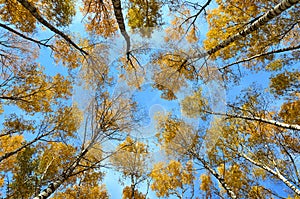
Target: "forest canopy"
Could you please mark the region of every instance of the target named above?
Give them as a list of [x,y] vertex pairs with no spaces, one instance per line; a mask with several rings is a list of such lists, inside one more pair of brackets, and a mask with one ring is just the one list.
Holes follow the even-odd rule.
[[192,1],[178,0],[55,0],[9,0],[0,2],[0,184],[0,199],[22,199],[26,198],[41,199],[105,199],[112,198],[135,199],[167,198],[216,199],[259,199],[263,198],[286,199],[300,199],[300,5],[300,0],[265,1],[211,0]]

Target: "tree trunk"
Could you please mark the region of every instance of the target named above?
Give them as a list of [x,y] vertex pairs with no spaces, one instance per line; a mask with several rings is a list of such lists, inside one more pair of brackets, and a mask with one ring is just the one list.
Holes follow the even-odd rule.
[[81,152],[71,166],[68,167],[59,178],[59,179],[55,181],[50,183],[47,188],[42,191],[39,195],[33,198],[34,199],[46,199],[52,194],[71,176],[81,160],[86,154],[88,152],[92,145],[92,141],[85,149],[81,151]]
[[130,50],[130,38],[126,30],[124,18],[122,13],[122,9],[120,0],[112,0],[115,16],[121,33],[124,38],[126,42],[126,55],[129,56]]
[[233,199],[237,199],[237,197],[236,195],[225,181],[209,164],[202,158],[196,153],[191,151],[189,151],[193,157],[194,157],[201,162],[206,169],[215,177],[226,191],[229,196]]

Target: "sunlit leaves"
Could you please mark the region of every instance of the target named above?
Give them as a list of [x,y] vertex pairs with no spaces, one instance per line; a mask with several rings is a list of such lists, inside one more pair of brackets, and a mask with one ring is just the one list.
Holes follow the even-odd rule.
[[276,60],[275,60],[271,62],[265,67],[267,70],[274,71],[280,70],[283,66],[283,61],[280,59]]
[[300,124],[300,118],[299,114],[300,108],[300,101],[298,100],[291,102],[287,102],[282,105],[281,108],[279,115],[285,122],[295,124]]
[[298,71],[290,72],[286,71],[286,72],[278,74],[275,76],[271,78],[270,86],[272,90],[273,93],[278,96],[283,95],[295,95],[295,94],[300,92],[299,90],[300,82],[300,72]]
[[59,1],[43,0],[42,0],[41,4],[43,5],[47,5],[47,8],[46,6],[42,7],[42,13],[44,13],[49,21],[51,21],[54,25],[59,26],[65,26],[70,25],[72,21],[72,16],[73,18],[76,12],[75,9],[75,2],[73,1],[57,0]]
[[170,197],[170,195],[172,195],[177,196],[178,198],[182,198],[178,196],[183,196],[190,184],[191,185],[192,185],[194,178],[193,164],[191,162],[187,162],[186,165],[182,165],[179,161],[172,160],[167,164],[163,163],[163,162],[155,164],[149,176],[153,179],[153,182],[151,186],[151,189],[155,191],[157,196],[160,197]]
[[28,10],[27,10],[20,4],[15,0],[10,0],[12,1],[1,2],[0,16],[3,21],[6,21],[14,25],[19,29],[24,32],[28,32],[30,33],[34,31],[36,27],[35,22],[36,24],[36,19],[32,16]]
[[87,31],[92,33],[93,34],[97,34],[106,37],[112,36],[118,29],[118,28],[114,14],[113,7],[112,3],[106,0],[102,1],[92,0],[86,0],[83,2],[84,6],[82,10],[85,15],[87,19],[86,28]]
[[[218,1],[219,7],[212,10],[208,13],[208,19],[210,28],[207,34],[207,38],[204,42],[205,48],[209,50],[213,48],[221,42],[252,24],[259,17],[265,12],[275,6],[275,2],[271,3],[268,1],[257,2],[251,1],[246,1],[242,2],[238,1]],[[214,54],[213,58],[218,57],[224,59],[228,59],[236,56],[238,52],[244,53],[249,56],[265,52],[269,47],[282,42],[286,45],[291,38],[291,34],[294,30],[294,24],[297,17],[295,17],[295,13],[297,13],[299,8],[293,8],[288,14],[284,14],[284,17],[277,18],[269,24],[262,27],[258,30],[254,32],[249,36],[240,39],[234,42],[224,49]]]
[[11,187],[13,191],[12,192],[14,198],[30,198],[35,191],[36,187],[36,178],[33,171],[36,169],[37,163],[38,161],[36,160],[32,157],[35,151],[35,149],[33,148],[29,148],[29,147],[17,155],[17,161],[16,161],[13,173],[14,173],[13,180]]
[[173,100],[177,98],[175,94],[183,87],[187,85],[189,79],[191,82],[195,77],[195,70],[194,66],[187,62],[187,61],[178,51],[178,54],[159,54],[155,62],[160,68],[161,70],[155,71],[153,79],[154,79],[155,83],[153,87],[157,88],[163,92],[161,97],[168,100]]
[[55,176],[62,171],[62,168],[66,168],[71,161],[74,156],[75,150],[73,146],[67,145],[63,143],[58,142],[58,143],[53,142],[44,148],[44,149],[39,160],[39,164],[37,172],[38,173],[43,177],[42,180],[50,180]]
[[3,100],[7,100],[11,103],[15,104],[27,112],[51,112],[53,104],[58,104],[58,98],[67,99],[70,95],[71,85],[71,81],[59,74],[58,74],[53,77],[47,76],[43,73],[43,68],[39,66],[35,65],[29,65],[19,69],[13,75],[13,77],[7,80],[3,87],[0,87],[2,96],[1,94],[0,98]]
[[198,137],[198,133],[192,125],[185,122],[184,120],[173,117],[170,115],[162,115],[156,117],[157,123],[157,131],[156,136],[161,146],[165,151],[167,154],[174,155],[182,156],[187,155],[189,150],[192,150],[195,145],[197,142]]
[[143,36],[150,37],[153,30],[153,29],[162,25],[161,19],[161,15],[160,11],[161,7],[161,3],[159,1],[153,0],[148,0],[144,1],[140,0],[130,0],[129,3],[129,9],[127,14],[128,18],[128,26],[134,30],[138,30],[141,34]]
[[145,173],[146,163],[148,156],[147,146],[143,143],[138,141],[134,141],[131,137],[127,137],[125,141],[119,145],[116,151],[116,154],[112,156],[111,160],[112,164],[116,166],[118,170],[122,172],[124,176],[128,177],[132,175],[133,175],[138,178],[142,176]]
[[92,198],[103,199],[107,199],[109,198],[109,194],[107,192],[105,185],[101,184],[102,173],[98,172],[84,172],[78,179],[78,184],[74,184],[73,186],[68,187],[65,191],[56,193],[53,198],[56,199],[62,199],[60,198],[69,199],[85,199]]
[[54,56],[56,64],[62,63],[65,66],[71,69],[74,69],[79,67],[84,60],[84,56],[80,55],[78,51],[70,46],[66,41],[57,39],[59,40],[56,40],[54,45],[55,47]]
[[[22,145],[24,141],[24,137],[21,135],[15,135],[13,136],[7,135],[0,137],[0,144],[1,148],[0,153],[1,156],[8,152],[10,152],[18,148]],[[0,167],[3,172],[3,170],[5,171],[9,170],[13,165],[13,164],[16,160],[15,161],[15,157],[11,157],[6,159],[5,158],[4,162],[5,163],[1,162]],[[9,166],[4,166],[7,165]]]
[[203,116],[201,113],[203,113],[203,110],[208,110],[206,106],[207,106],[208,102],[207,101],[202,95],[202,91],[200,88],[197,92],[196,90],[192,95],[186,97],[181,103],[182,110],[185,115],[195,118]]
[[201,182],[200,187],[201,190],[205,192],[206,192],[206,194],[207,196],[211,196],[211,191],[212,181],[210,175],[204,174],[203,173],[200,177]]
[[131,199],[133,195],[135,199],[146,199],[145,195],[137,190],[134,190],[134,192],[132,192],[132,188],[128,186],[126,186],[123,190],[123,194],[122,199]]
[[75,185],[71,188],[67,188],[65,192],[61,192],[56,194],[53,198],[54,199],[63,199],[61,198],[68,199],[84,199],[97,197],[95,198],[99,199],[108,199],[109,197],[107,191],[103,185],[97,185],[93,186],[87,185]]

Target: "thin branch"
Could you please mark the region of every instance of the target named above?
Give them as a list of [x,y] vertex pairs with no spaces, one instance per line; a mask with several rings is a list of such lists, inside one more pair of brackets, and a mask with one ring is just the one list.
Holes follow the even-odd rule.
[[201,9],[195,14],[189,17],[182,22],[180,26],[181,26],[188,21],[193,18],[194,18],[193,20],[188,27],[186,31],[186,34],[191,27],[196,21],[200,14],[204,11],[205,11],[206,7],[210,4],[212,0],[207,0],[207,1],[202,7],[201,5]]
[[275,54],[284,52],[289,51],[300,49],[300,45],[296,45],[298,46],[292,46],[285,48],[274,50],[268,52],[255,55],[246,59],[243,59],[232,63],[224,66],[220,68],[217,69],[222,70],[223,70],[229,67],[240,63],[247,62],[260,57],[266,56],[271,54]]

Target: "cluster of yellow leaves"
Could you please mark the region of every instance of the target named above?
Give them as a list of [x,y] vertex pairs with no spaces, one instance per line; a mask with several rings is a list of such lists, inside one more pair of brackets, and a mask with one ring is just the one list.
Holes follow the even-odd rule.
[[165,99],[170,100],[176,99],[175,92],[176,94],[179,90],[187,85],[187,80],[193,80],[195,77],[195,67],[187,62],[187,61],[182,54],[182,52],[177,52],[171,53],[160,54],[154,62],[156,64],[160,67],[161,70],[155,71],[154,78],[155,83],[154,87],[164,92],[160,96]]
[[16,161],[13,170],[12,168],[13,179],[11,184],[12,194],[14,198],[30,198],[34,193],[36,189],[37,179],[34,173],[36,167],[38,162],[37,159],[33,158],[33,154],[36,152],[36,148],[32,147],[27,147],[17,154],[17,156]]
[[78,185],[74,185],[71,187],[66,189],[63,193],[61,192],[54,195],[53,199],[89,199],[93,198],[102,199],[107,199],[109,198],[109,194],[108,194],[106,189],[104,185],[100,185],[96,184],[97,185],[90,185],[89,183],[85,183],[83,184]]
[[134,7],[131,7],[128,11],[127,15],[128,15],[129,20],[128,22],[128,26],[129,26],[133,29],[138,28],[143,26],[143,22],[145,17],[139,12],[138,8]]
[[[201,114],[206,107],[208,103],[206,99],[202,96],[202,90],[200,87],[199,90],[195,91],[192,95],[188,96],[181,101],[181,109],[184,115],[188,116],[189,117],[196,118],[201,117]],[[202,117],[202,119],[205,119],[205,117]]]
[[[1,1],[0,4],[0,16],[2,21],[9,22],[9,23],[14,25],[19,29],[24,32],[32,33],[35,29],[35,27],[36,19],[31,15],[29,11],[25,9],[22,5],[15,0],[10,0],[8,1]],[[36,0],[30,2],[35,3],[38,1]]]
[[[225,6],[223,2],[219,1],[219,7],[212,10],[208,12],[207,18],[210,26],[209,30],[207,33],[207,38],[204,42],[204,46],[207,50],[211,49],[230,36],[238,32],[243,26],[242,22],[247,22],[252,17],[248,13],[250,10],[255,16],[257,13],[257,6],[253,3],[247,2],[243,2],[248,6],[246,7],[245,5],[241,6],[241,1],[240,3],[236,1],[234,2],[232,1]],[[221,51],[215,53],[214,58],[219,56],[225,59],[229,58],[235,55],[235,52],[239,49],[239,45],[238,41],[232,44],[228,47],[221,54]],[[246,41],[239,41],[244,43]]]
[[71,95],[71,81],[67,78],[63,77],[62,75],[58,74],[53,77],[47,76],[43,73],[43,68],[39,66],[35,65],[28,65],[30,66],[23,67],[16,71],[15,76],[8,84],[13,84],[11,87],[3,88],[2,96],[6,97],[11,99],[10,103],[16,103],[17,106],[27,112],[48,112],[52,111],[52,105],[58,104],[59,98],[66,99]]
[[241,190],[243,186],[247,184],[247,182],[245,174],[241,169],[241,166],[238,164],[234,164],[228,168],[225,168],[223,163],[218,168],[218,172],[229,186],[236,194]]
[[296,195],[292,196],[289,195],[286,199],[300,199],[300,197]]
[[[4,156],[5,154],[13,151],[21,147],[24,142],[24,139],[22,135],[16,135],[10,136],[12,135],[8,135],[4,136],[1,136],[0,139],[0,157]],[[16,162],[16,156],[10,156],[10,157],[5,159],[1,161],[0,166],[0,171],[2,172],[6,172],[10,171],[13,167],[15,162]],[[4,175],[3,177],[1,173],[0,176],[0,186],[1,188],[4,184]]]
[[87,17],[87,19],[86,30],[89,32],[100,35],[106,37],[112,36],[118,29],[118,25],[115,18],[113,6],[111,2],[107,0],[100,1],[94,0],[85,0],[84,3],[84,7],[81,9],[83,13],[84,12]]
[[129,3],[129,7],[127,15],[128,19],[128,25],[131,29],[136,30],[138,29],[142,36],[150,37],[151,35],[152,30],[149,28],[155,28],[156,26],[160,26],[162,25],[160,12],[161,4],[159,1],[155,0],[146,0],[146,2],[142,0],[130,0]]
[[122,172],[123,173],[125,177],[131,176],[135,176],[137,178],[141,177],[144,173],[146,169],[146,160],[148,157],[148,152],[147,145],[143,143],[138,141],[134,141],[131,137],[127,137],[124,142],[120,144],[117,148],[116,153],[110,159],[113,165],[118,168],[118,170]]
[[200,177],[201,182],[200,187],[201,190],[206,192],[207,195],[211,195],[211,188],[210,188],[212,185],[212,181],[210,175],[206,174],[202,174]]
[[[240,123],[240,125],[244,125],[243,127],[241,126],[241,128],[244,128],[244,131],[241,131],[245,134],[246,134],[250,135],[249,140],[248,138],[249,143],[254,145],[263,143],[268,142],[272,142],[273,139],[277,132],[275,131],[274,126],[269,124],[257,122],[258,121],[253,121],[255,122],[250,122]],[[268,116],[264,117],[267,119],[271,119],[270,114],[268,118]]]
[[125,151],[133,153],[137,153],[144,154],[148,153],[147,149],[147,145],[141,142],[135,141],[130,137],[127,137],[124,142],[120,144],[118,148]]
[[188,151],[192,149],[194,147],[198,140],[198,136],[194,128],[191,124],[186,123],[182,120],[180,119],[172,118],[171,115],[165,114],[167,115],[158,115],[154,118],[157,120],[157,127],[156,127],[158,131],[156,135],[161,146],[165,151],[167,154],[180,155],[178,156],[186,155]]
[[[74,136],[74,134],[79,128],[83,120],[83,116],[81,110],[75,105],[71,106],[73,107],[67,107],[59,108],[56,112],[56,117],[52,118],[55,120],[53,121],[56,125],[55,129],[57,132],[53,135],[63,138],[65,138]],[[63,133],[63,134],[61,133],[62,131]]]
[[[75,14],[75,2],[67,0],[56,0],[58,1],[44,0],[40,1],[36,0],[30,0],[29,3],[37,9],[37,13],[41,15],[52,23],[57,26],[66,26],[72,23],[72,18]],[[36,20],[34,16],[16,0],[11,0],[7,1],[1,1],[0,17],[4,21],[14,25],[23,32],[31,33],[35,31],[36,25]]]
[[10,132],[14,133],[19,132],[17,133],[21,134],[26,131],[31,132],[35,131],[33,130],[35,129],[32,121],[25,120],[23,117],[17,117],[17,115],[13,114],[8,117],[7,117],[3,123],[3,132]]
[[[75,1],[69,0],[58,0],[54,1],[50,0],[43,0],[40,2],[40,12],[45,16],[46,16],[49,21],[53,23],[57,26],[65,26],[70,25],[72,21],[72,17],[76,14],[75,5]],[[48,5],[46,6],[43,5]]]
[[132,199],[132,195],[134,195],[134,199],[146,199],[146,196],[142,193],[137,190],[134,190],[134,193],[132,193],[132,188],[128,186],[126,186],[123,190],[123,194],[122,199]]
[[183,166],[180,162],[173,160],[171,160],[168,165],[164,165],[166,164],[161,162],[162,163],[155,164],[153,169],[149,175],[153,180],[153,182],[151,185],[151,189],[155,191],[157,196],[160,197],[167,197],[175,191],[179,189],[180,190],[184,189],[185,185],[192,185],[194,178],[194,173],[193,166],[192,162],[187,162],[185,166]]
[[272,196],[268,190],[262,186],[252,186],[248,196],[251,199],[263,198],[267,197],[270,198],[268,197],[272,198]]
[[297,89],[300,85],[300,72],[298,71],[291,72],[287,71],[284,72],[279,74],[271,78],[270,87],[272,92],[279,96],[282,95],[291,93],[291,95],[295,95],[298,93],[299,95],[299,91]]
[[77,68],[84,62],[84,58],[83,56],[79,54],[78,50],[71,47],[66,41],[61,39],[57,39],[54,44],[54,57],[56,64],[59,64],[60,62],[65,66],[71,69],[73,69]]
[[273,61],[272,61],[264,67],[266,68],[266,69],[270,71],[275,71],[280,70],[283,66],[283,60],[281,59],[277,59]]
[[48,180],[46,179],[52,180],[53,176],[56,176],[63,168],[67,168],[74,157],[76,150],[73,146],[65,144],[61,142],[53,142],[49,143],[43,147],[43,151],[39,159],[39,163],[38,167],[37,172],[43,176],[43,180]]
[[[24,138],[23,135],[16,135],[10,136],[12,135],[7,135],[5,136],[1,136],[0,139],[0,157],[21,147],[24,142]],[[13,165],[15,161],[15,156],[12,156],[8,158],[3,160],[0,165],[0,171],[8,171]]]
[[282,105],[280,110],[279,115],[283,120],[285,122],[292,124],[299,124],[300,126],[300,114],[299,116],[300,110],[300,100],[294,100],[296,101],[287,102]]

